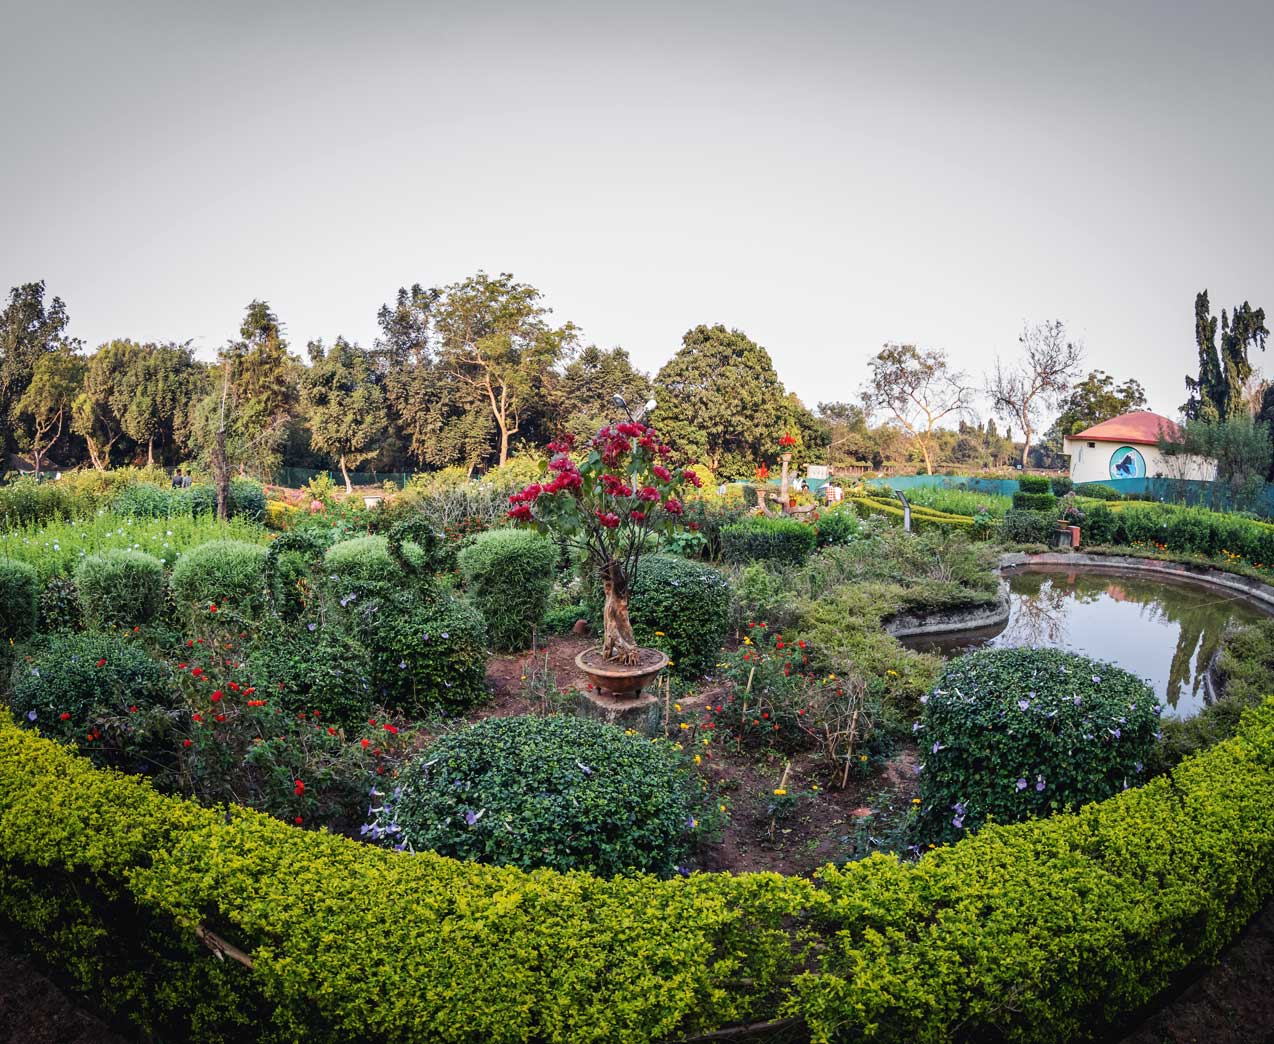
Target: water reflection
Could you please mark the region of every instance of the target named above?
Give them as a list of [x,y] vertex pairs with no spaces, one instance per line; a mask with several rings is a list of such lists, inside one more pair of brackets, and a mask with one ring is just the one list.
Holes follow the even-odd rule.
[[966,632],[940,639],[907,641],[912,647],[934,650],[950,657],[980,647],[1056,647],[1114,663],[1148,680],[1168,709],[1165,714],[1188,719],[1205,705],[1205,674],[1228,623],[1247,624],[1266,615],[1253,603],[1197,585],[1121,574],[1052,567],[1027,567],[1008,576],[1011,598],[1010,617],[1004,628]]

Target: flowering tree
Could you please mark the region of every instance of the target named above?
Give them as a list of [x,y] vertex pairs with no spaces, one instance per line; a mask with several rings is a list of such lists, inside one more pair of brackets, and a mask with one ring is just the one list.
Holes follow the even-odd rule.
[[535,482],[510,497],[510,519],[563,538],[586,553],[588,566],[599,577],[605,595],[603,657],[627,665],[635,665],[639,654],[629,619],[628,600],[640,555],[649,547],[651,535],[668,536],[677,528],[684,507],[679,496],[687,483],[698,488],[702,480],[686,466],[674,464],[673,448],[660,441],[655,429],[636,421],[604,426],[587,444],[581,462],[572,458],[573,440],[569,435],[548,445],[551,455],[543,482]]

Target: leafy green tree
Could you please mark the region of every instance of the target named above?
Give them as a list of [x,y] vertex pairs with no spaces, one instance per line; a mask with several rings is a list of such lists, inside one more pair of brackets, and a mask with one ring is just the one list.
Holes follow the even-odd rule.
[[1193,460],[1215,460],[1217,467],[1216,486],[1223,492],[1222,503],[1214,506],[1248,509],[1253,506],[1274,458],[1269,429],[1265,424],[1256,422],[1246,412],[1219,420],[1187,419],[1175,435],[1160,435],[1159,446],[1166,459],[1170,478],[1179,478],[1191,472]]
[[112,450],[118,440],[125,434],[122,416],[127,400],[121,392],[127,385],[129,373],[137,366],[143,350],[142,346],[128,339],[116,339],[101,346],[88,360],[83,387],[72,406],[72,430],[85,439],[93,466],[100,471],[110,467]]
[[301,368],[301,361],[289,352],[282,325],[265,301],[254,300],[247,307],[240,331],[240,340],[230,342],[221,354],[230,364],[230,390],[235,406],[233,414],[234,435],[243,449],[238,466],[241,472],[251,469],[264,478],[272,473],[281,461],[280,449],[286,438],[288,425],[295,419]]
[[30,383],[17,403],[14,411],[19,417],[28,418],[30,423],[30,447],[36,477],[40,475],[44,457],[69,428],[72,405],[83,386],[86,360],[65,348],[56,352],[42,355],[36,361]]
[[780,437],[795,424],[794,410],[774,369],[770,354],[740,331],[717,325],[700,325],[685,333],[680,350],[662,367],[655,379],[656,410],[652,419],[662,434],[724,479],[750,478],[757,463],[775,455]]
[[934,433],[941,420],[967,413],[969,391],[962,374],[952,369],[945,352],[936,349],[922,350],[913,345],[887,343],[870,362],[871,376],[863,392],[863,401],[868,408],[884,410],[896,425],[911,438],[919,450],[928,474],[933,474],[933,454]]
[[552,409],[559,428],[581,440],[591,437],[616,415],[615,395],[622,397],[635,412],[651,398],[652,383],[647,375],[634,367],[627,352],[618,347],[607,350],[589,344],[564,369],[559,379],[553,382],[551,395]]
[[433,326],[437,341],[437,369],[452,381],[466,409],[488,411],[496,427],[498,465],[508,461],[510,439],[521,431],[524,419],[547,398],[547,386],[552,370],[574,353],[577,330],[570,322],[556,328],[547,321],[551,311],[542,304],[540,291],[506,273],[493,278],[481,272],[446,288],[435,309]]
[[301,378],[300,401],[310,429],[312,447],[336,458],[348,493],[353,491],[348,470],[377,455],[388,427],[383,391],[374,378],[370,354],[339,336],[329,350],[319,340],[308,345],[310,365]]
[[1223,309],[1220,322],[1221,342],[1219,351],[1216,342],[1218,323],[1211,313],[1208,293],[1205,289],[1195,297],[1195,333],[1199,356],[1198,377],[1185,377],[1189,398],[1182,408],[1187,419],[1215,422],[1249,412],[1247,386],[1253,372],[1248,352],[1254,347],[1264,350],[1269,331],[1265,326],[1264,309],[1254,309],[1246,301],[1229,315]]
[[419,283],[398,289],[395,302],[385,304],[379,309],[377,317],[381,332],[371,351],[373,370],[384,391],[389,423],[387,450],[396,461],[404,461],[404,454],[420,463],[451,464],[452,460],[436,460],[438,448],[441,382],[433,350],[432,323],[434,310],[442,294],[439,288],[424,289]]
[[191,408],[205,390],[206,371],[195,362],[192,350],[188,342],[183,344],[147,344],[139,346],[114,393],[115,411],[119,417],[124,434],[139,446],[146,445],[148,466],[155,464],[155,445],[172,446],[188,432]]
[[10,291],[8,304],[0,314],[0,431],[4,432],[0,450],[13,450],[16,446],[15,436],[21,429],[13,411],[32,378],[36,363],[41,356],[63,351],[76,351],[82,345],[78,340],[67,337],[65,332],[69,319],[64,302],[55,295],[46,308],[44,301],[45,283],[41,281],[13,287]]

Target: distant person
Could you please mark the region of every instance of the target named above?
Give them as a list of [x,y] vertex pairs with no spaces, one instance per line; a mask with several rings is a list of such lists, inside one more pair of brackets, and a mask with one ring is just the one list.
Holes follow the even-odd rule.
[[190,488],[192,484],[192,476],[187,472],[182,477],[181,488],[186,489]]
[[182,472],[179,467],[175,472],[172,479],[172,488],[184,488]]

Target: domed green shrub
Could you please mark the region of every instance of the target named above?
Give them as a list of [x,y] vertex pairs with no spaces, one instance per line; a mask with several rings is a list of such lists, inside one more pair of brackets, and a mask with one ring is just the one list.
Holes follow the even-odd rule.
[[171,579],[172,595],[179,609],[189,615],[207,617],[212,613],[223,614],[238,620],[253,620],[263,611],[265,601],[263,567],[267,551],[265,547],[241,541],[221,540],[198,545],[181,555],[174,566]]
[[170,752],[171,705],[176,692],[173,672],[167,664],[152,659],[135,639],[106,633],[60,634],[48,638],[30,659],[14,665],[10,706],[18,722],[38,728],[47,736],[75,744],[98,763],[139,770],[151,769]]
[[723,527],[721,531],[723,557],[728,561],[741,563],[764,560],[800,565],[816,547],[817,536],[814,527],[798,520],[784,517],[757,516],[747,518],[735,524]]
[[[368,592],[375,591],[389,593],[400,590],[407,584],[414,584],[415,580],[391,557],[387,536],[373,535],[341,541],[327,550],[323,560],[325,573],[337,598],[346,597],[351,591]],[[422,565],[424,556],[415,544],[403,543],[403,554],[415,565]]]
[[710,672],[717,662],[719,649],[729,627],[731,610],[731,596],[728,582],[722,574],[704,564],[668,555],[652,555],[641,558],[629,605],[630,619],[637,643],[661,649],[670,655],[672,673],[685,678],[695,678]]
[[452,857],[502,865],[588,871],[608,876],[632,870],[668,875],[688,859],[696,839],[701,788],[683,767],[683,756],[672,743],[626,734],[622,729],[582,718],[561,716],[494,718],[441,738],[400,773],[401,800],[392,809],[403,840],[417,849],[431,849]]
[[1144,781],[1144,769],[1158,740],[1160,708],[1148,684],[1118,667],[1054,649],[996,649],[976,652],[953,660],[941,674],[927,698],[921,721],[915,726],[922,754],[920,836],[925,841],[953,840],[992,819],[1004,823],[1048,815],[1107,797]]
[[353,725],[366,720],[374,704],[374,681],[367,651],[357,642],[350,640],[339,628],[321,625],[312,621],[283,623],[272,619],[255,637],[248,659],[248,673],[259,691],[271,693],[272,701],[290,712],[319,710],[322,721]]
[[141,518],[157,518],[190,513],[190,497],[188,491],[144,483],[135,483],[122,488],[112,500],[110,506],[113,513]]
[[54,576],[47,581],[39,596],[37,630],[44,635],[57,631],[82,629],[83,619],[75,584],[73,578],[61,576]]
[[[229,517],[240,517],[259,522],[264,520],[266,500],[263,487],[254,480],[239,477],[231,479],[227,507]],[[194,515],[211,514],[216,511],[216,487],[211,484],[199,484],[183,492],[182,498],[189,506],[185,508]]]
[[471,605],[445,592],[429,592],[423,595],[413,592],[404,595],[347,599],[347,605],[337,604],[328,615],[328,626],[337,628],[344,639],[356,642],[366,653],[373,699],[408,715],[422,715],[440,710],[455,711],[469,707],[484,697],[487,648],[485,622]]
[[840,507],[830,508],[819,517],[815,527],[817,547],[838,546],[850,543],[859,534],[861,527],[857,516],[850,505],[844,505]]
[[554,543],[529,530],[500,529],[480,534],[458,554],[458,565],[467,591],[485,620],[492,648],[503,651],[517,651],[529,647],[534,632],[543,622],[553,584],[557,552]]
[[39,583],[36,571],[26,563],[7,559],[0,559],[0,640],[18,642],[35,633],[39,600]]
[[163,608],[165,580],[162,560],[140,551],[128,549],[107,551],[85,558],[76,569],[75,581],[84,618],[90,628],[105,630],[120,627],[132,627],[148,623],[158,615]]

